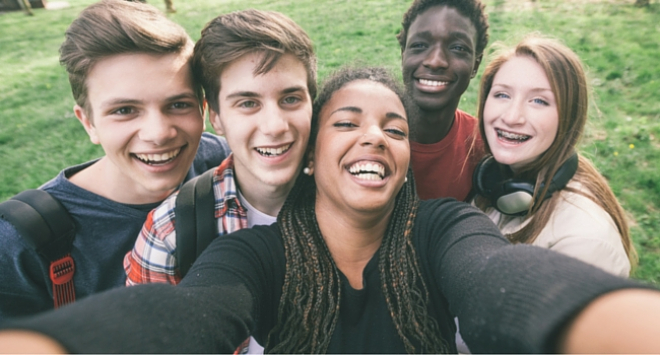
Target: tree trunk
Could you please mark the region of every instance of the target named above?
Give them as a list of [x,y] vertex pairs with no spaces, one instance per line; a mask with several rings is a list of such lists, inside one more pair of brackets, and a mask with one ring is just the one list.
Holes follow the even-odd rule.
[[636,0],[635,5],[636,6],[640,7],[649,6],[650,4],[650,0]]

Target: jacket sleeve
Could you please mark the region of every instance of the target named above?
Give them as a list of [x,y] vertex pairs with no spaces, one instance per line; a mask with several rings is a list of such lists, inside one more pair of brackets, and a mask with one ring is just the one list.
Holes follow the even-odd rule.
[[[283,249],[279,240],[273,233],[262,234],[250,228],[213,241],[197,260],[194,266],[178,286],[162,284],[151,284],[120,288],[94,295],[60,309],[40,315],[3,324],[4,328],[25,329],[39,332],[51,337],[72,353],[232,353],[252,332],[256,319],[270,313],[266,308],[273,296],[268,290],[277,289],[272,283],[283,278],[274,276],[268,271],[280,268],[283,258]],[[280,266],[272,265],[274,259]]]
[[48,271],[49,264],[24,242],[14,227],[7,221],[0,219],[0,320],[5,320],[13,317],[29,315],[54,308]]
[[510,245],[500,234],[496,226],[482,213],[472,206],[458,203],[446,203],[435,208],[433,217],[423,231],[429,234],[430,246],[434,276],[449,304],[450,311],[459,318],[461,334],[471,351],[478,353],[494,352],[523,353],[556,352],[558,336],[565,325],[581,310],[592,301],[603,294],[623,288],[647,288],[647,286],[612,275],[578,260],[547,249],[529,245]]

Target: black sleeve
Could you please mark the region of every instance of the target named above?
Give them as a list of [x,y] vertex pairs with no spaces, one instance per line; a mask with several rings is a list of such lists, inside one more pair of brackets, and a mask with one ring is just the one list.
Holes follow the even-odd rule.
[[556,352],[557,340],[561,330],[576,314],[597,297],[617,289],[649,287],[627,279],[617,277],[578,260],[546,249],[529,245],[510,245],[486,216],[472,206],[462,203],[445,200],[425,203],[419,230],[428,248],[435,280],[449,304],[451,313],[458,317],[462,336],[473,353],[523,353]]
[[152,284],[117,289],[92,296],[55,311],[17,321],[4,324],[2,328],[25,329],[37,331],[53,338],[62,344],[68,351],[76,353],[233,353],[237,346],[248,337],[257,319],[274,313],[269,309],[275,296],[269,290],[277,289],[273,284],[282,280],[283,254],[283,248],[275,227],[263,227],[256,230],[244,230],[215,240],[200,257],[179,286]]

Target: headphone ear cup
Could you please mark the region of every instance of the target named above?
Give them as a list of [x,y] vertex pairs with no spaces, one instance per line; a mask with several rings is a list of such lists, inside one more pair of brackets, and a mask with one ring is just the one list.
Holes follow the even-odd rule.
[[534,185],[527,182],[506,177],[505,167],[501,166],[491,155],[481,160],[475,169],[473,176],[473,183],[476,193],[489,199],[492,206],[502,213],[509,215],[525,215],[533,202]]
[[486,173],[489,166],[491,166],[494,159],[492,156],[487,156],[480,161],[475,168],[472,178],[473,186],[476,190],[476,194],[486,197],[490,198],[491,190],[485,187],[484,181]]
[[515,216],[525,216],[534,202],[534,185],[528,182],[514,179],[510,179],[502,183],[501,188],[495,199],[492,200],[494,207],[503,214]]

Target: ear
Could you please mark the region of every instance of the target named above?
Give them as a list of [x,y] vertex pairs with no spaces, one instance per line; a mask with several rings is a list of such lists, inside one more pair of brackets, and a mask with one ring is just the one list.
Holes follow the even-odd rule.
[[216,112],[211,108],[209,108],[209,120],[213,128],[217,135],[224,135],[224,129],[220,118],[220,114]]
[[84,109],[78,105],[75,105],[73,109],[75,115],[81,123],[85,129],[87,133],[90,138],[90,141],[94,144],[100,144],[100,141],[91,117],[88,117]]
[[204,99],[201,108],[201,114],[203,121],[203,131],[207,130],[206,129],[206,115],[208,107],[208,105],[206,99]]
[[304,167],[309,169],[309,174],[307,175],[312,175],[314,171],[314,148],[310,147],[308,150],[306,157],[304,164],[303,162]]
[[476,58],[475,63],[473,67],[473,72],[472,70],[471,78],[474,78],[477,74],[478,70],[483,58],[483,53]]

